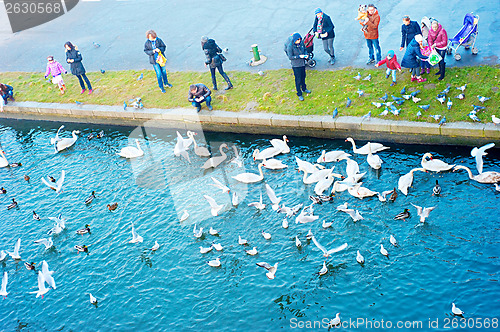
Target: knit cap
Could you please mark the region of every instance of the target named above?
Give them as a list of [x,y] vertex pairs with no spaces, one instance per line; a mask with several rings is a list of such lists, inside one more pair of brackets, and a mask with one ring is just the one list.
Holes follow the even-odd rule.
[[316,16],[318,13],[322,13],[322,10],[320,8],[316,8],[315,13]]
[[387,55],[392,58],[393,56],[394,58],[394,53],[396,53],[392,50],[388,51],[388,54]]

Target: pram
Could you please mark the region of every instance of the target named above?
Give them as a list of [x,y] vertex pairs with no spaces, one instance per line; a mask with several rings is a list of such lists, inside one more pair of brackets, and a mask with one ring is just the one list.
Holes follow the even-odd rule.
[[308,57],[306,61],[306,65],[311,68],[315,67],[317,62],[313,59],[314,55],[313,51],[314,49],[314,42],[313,44],[314,38],[314,33],[312,33],[313,29],[311,28],[304,38],[304,43],[307,54],[308,52]]
[[477,55],[478,49],[474,47],[476,38],[478,33],[477,24],[478,26],[479,16],[472,13],[465,14],[463,25],[460,31],[451,39],[449,39],[447,50],[447,54],[451,54],[453,50],[455,53],[454,57],[457,62],[461,59],[461,55],[457,51],[460,46],[464,46],[466,50],[472,47],[471,51],[472,55]]

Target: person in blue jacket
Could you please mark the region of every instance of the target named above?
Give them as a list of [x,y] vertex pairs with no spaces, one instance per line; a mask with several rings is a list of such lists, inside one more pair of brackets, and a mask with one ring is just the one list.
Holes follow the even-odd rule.
[[422,35],[418,34],[412,40],[408,46],[405,53],[400,66],[410,69],[411,77],[411,82],[418,81],[419,83],[427,81],[427,79],[421,77],[419,72],[420,64],[420,59],[425,60],[429,58],[421,53],[423,39]]
[[415,21],[411,21],[410,17],[406,15],[406,16],[403,17],[403,24],[401,29],[402,35],[402,37],[401,46],[399,50],[401,51],[406,47],[404,46],[409,47],[408,46],[413,39],[415,35],[420,34],[422,34],[421,31],[419,24]]
[[86,91],[84,81],[87,85],[88,89],[89,89],[88,94],[92,94],[93,89],[89,80],[86,75],[86,71],[82,63],[83,58],[80,52],[77,47],[68,41],[64,44],[66,51],[66,60],[68,64],[70,64],[71,73],[77,77],[82,90],[81,91],[81,95]]
[[165,43],[159,38],[154,30],[150,30],[146,32],[147,42],[146,40],[144,47],[144,51],[149,57],[150,64],[152,64],[154,68],[156,75],[159,87],[162,93],[166,92],[164,87],[171,88],[172,86],[168,81],[166,69],[166,66],[161,66],[156,62],[158,55],[160,52],[165,56],[166,47]]
[[335,57],[333,44],[335,36],[334,29],[334,25],[330,17],[323,12],[320,8],[316,8],[315,13],[316,17],[313,26],[313,31],[317,38],[321,38],[323,42],[323,46],[325,51],[330,57],[328,61],[332,66],[335,62]]
[[291,62],[292,69],[294,74],[295,80],[296,91],[300,101],[304,101],[304,97],[302,95],[302,91],[310,95],[311,91],[307,89],[305,81],[306,76],[305,65],[305,61],[308,56],[306,52],[304,43],[300,34],[295,32],[287,41],[285,47],[285,51],[287,55]]

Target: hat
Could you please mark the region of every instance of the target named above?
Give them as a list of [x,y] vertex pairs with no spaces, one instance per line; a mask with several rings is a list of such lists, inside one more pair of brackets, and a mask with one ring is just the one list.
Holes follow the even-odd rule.
[[320,8],[316,8],[315,12],[315,16],[316,15],[323,12],[322,11]]
[[394,57],[394,52],[395,51],[391,50],[389,51],[388,51],[387,55],[391,57]]
[[202,36],[201,39],[202,42],[207,42],[208,41],[208,37],[206,36]]
[[415,40],[418,42],[422,42],[423,40],[423,38],[421,34],[418,34],[414,36]]
[[48,56],[47,59],[48,61],[52,61],[54,59],[53,56]]

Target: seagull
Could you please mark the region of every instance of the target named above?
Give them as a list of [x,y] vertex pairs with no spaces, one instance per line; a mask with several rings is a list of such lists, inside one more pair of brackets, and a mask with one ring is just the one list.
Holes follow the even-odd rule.
[[364,78],[362,79],[366,81],[371,81],[371,74],[370,74]]
[[188,219],[189,215],[188,211],[186,210],[185,209],[181,217],[180,218],[180,222],[182,222]]
[[363,96],[364,95],[364,91],[359,89],[359,87],[357,91],[359,97]]
[[219,235],[218,231],[214,229],[211,227],[210,226],[209,233],[210,234],[214,236],[215,236]]
[[207,248],[203,248],[205,247],[200,246],[200,253],[204,254],[210,252],[213,248],[212,244],[211,246]]
[[19,238],[16,243],[14,248],[14,252],[13,253],[9,252],[7,252],[12,258],[16,260],[20,260],[21,258],[19,254],[19,251],[21,242],[21,238]]
[[[388,194],[392,194],[396,191],[394,189],[392,190],[383,191],[382,193],[378,193],[378,198],[380,202],[385,202],[387,201],[386,197]],[[392,198],[392,195],[391,196]]]
[[38,291],[34,291],[29,293],[32,294],[36,294],[37,299],[40,295],[41,296],[43,300],[44,293],[45,295],[50,289],[45,287],[45,279],[43,275],[42,271],[38,271]]
[[495,125],[499,125],[500,123],[500,118],[499,118],[494,115],[490,116],[492,117],[492,121]]
[[197,230],[196,225],[196,223],[194,226],[193,233],[195,237],[195,238],[199,238],[202,237],[203,233],[203,227],[202,227]]
[[4,260],[7,256],[7,253],[3,250],[1,250],[0,253],[0,262]]
[[483,161],[482,157],[488,154],[484,151],[491,148],[495,146],[495,143],[489,143],[479,148],[475,147],[472,149],[471,154],[472,157],[475,157],[476,165],[476,167],[480,175],[483,171]]
[[341,211],[346,213],[352,218],[354,222],[365,219],[363,218],[358,210],[350,209],[343,209],[345,210],[341,210]]
[[223,249],[222,245],[219,243],[212,243],[212,244],[215,249],[215,250],[219,251],[222,251]]
[[96,305],[97,305],[97,299],[90,293],[89,292],[90,298],[90,303]]
[[266,186],[266,192],[273,205],[272,204],[272,208],[275,212],[279,207],[279,204],[281,200],[281,198],[278,198],[275,194],[274,190],[266,183],[265,188]]
[[419,206],[415,205],[411,203],[417,210],[417,213],[420,217],[420,222],[424,223],[426,218],[429,216],[430,212],[436,208],[436,206],[423,208]]
[[453,104],[450,98],[448,96],[448,100],[447,105],[448,110],[451,110],[452,104]]
[[261,231],[262,236],[267,240],[270,240],[271,238],[271,234],[263,231]]
[[340,316],[339,318],[340,313],[337,313],[335,318],[331,319],[329,325],[330,327],[335,326],[337,326],[341,324]]
[[207,262],[209,266],[214,267],[220,267],[221,265],[220,259],[218,256],[215,260],[211,260]]
[[160,246],[156,240],[155,243],[151,249],[151,251],[155,251],[159,249]]
[[480,102],[483,103],[488,100],[491,99],[491,98],[478,95],[477,97]]
[[328,271],[328,269],[326,265],[326,264],[325,260],[323,263],[323,267],[321,269],[318,273],[321,277],[321,275],[325,275]]
[[239,198],[236,193],[237,192],[233,192],[232,199],[232,205],[236,207],[237,205],[238,207],[239,202]]
[[49,217],[47,218],[55,222],[55,226],[48,232],[48,235],[57,234],[61,233],[65,228],[65,223],[66,219],[61,217],[63,216],[60,213],[58,217]]
[[384,248],[382,244],[381,245],[380,253],[385,256],[388,257],[389,257],[388,251]]
[[443,94],[439,94],[436,98],[442,105],[444,103],[446,99],[446,95]]
[[295,244],[297,248],[300,248],[302,245],[302,243],[298,237],[297,235],[295,238]]
[[305,211],[305,207],[301,212],[296,218],[296,223],[307,223],[312,222],[318,219],[320,217],[308,214]]
[[436,184],[433,188],[433,194],[431,195],[435,196],[439,196],[442,190],[441,186],[439,185],[438,180],[436,180]]
[[56,182],[55,185],[54,185],[46,180],[45,178],[41,178],[42,182],[50,188],[57,192],[58,193],[61,191],[65,176],[65,171],[63,170],[62,169],[61,176]]
[[361,78],[360,72],[357,72],[359,73],[355,76],[353,78],[359,81]]
[[372,105],[377,106],[375,107],[379,108],[384,104],[377,102],[372,102]]
[[40,216],[34,211],[33,212],[33,219],[39,221],[41,220]]
[[241,236],[239,236],[238,243],[241,245],[247,245],[248,243],[249,242],[245,239],[241,238]]
[[463,93],[465,91],[467,84],[464,85],[459,87],[456,87],[457,90],[461,90]]
[[324,220],[323,219],[322,226],[324,229],[331,227],[333,224],[333,222],[327,222]]
[[43,244],[44,245],[46,250],[51,248],[53,246],[53,242],[51,237],[50,237],[47,239],[44,238],[34,241],[34,243],[41,244]]
[[257,266],[265,268],[268,272],[267,271],[266,275],[268,278],[269,279],[273,279],[275,278],[276,270],[277,272],[278,263],[274,263],[276,264],[273,266],[272,266],[266,262],[260,262],[255,264],[257,265]]
[[262,192],[260,195],[260,201],[258,202],[253,202],[248,204],[248,206],[254,207],[260,210],[263,210],[265,208],[266,204],[263,204],[262,197]]
[[219,211],[225,206],[223,205],[218,205],[214,199],[210,196],[206,195],[204,195],[204,197],[208,202],[211,208],[211,212],[212,216],[218,216]]
[[336,107],[333,111],[332,116],[332,118],[335,118],[338,114],[338,110]]
[[48,285],[54,289],[56,289],[56,286],[54,278],[53,279],[52,274],[55,272],[53,271],[49,271],[49,268],[47,263],[44,259],[44,261],[42,261],[42,268],[41,272],[42,272],[44,278]]
[[307,240],[311,240],[313,236],[313,234],[310,228],[307,234],[306,233],[306,238]]
[[454,97],[456,98],[460,100],[461,100],[465,99],[465,95],[466,94],[462,93]]
[[359,264],[364,264],[365,260],[364,258],[360,253],[358,249],[356,259]]
[[129,241],[129,243],[134,243],[143,242],[143,238],[137,234],[136,230],[135,232],[134,224],[132,223],[131,222],[132,226],[132,236],[133,236],[132,240]]
[[439,126],[441,126],[445,124],[446,122],[446,118],[444,115],[443,117],[439,122]]
[[350,107],[351,103],[351,101],[349,97],[347,97],[346,106],[346,108]]
[[452,303],[452,312],[453,314],[459,316],[461,316],[465,313],[462,310],[457,307],[456,307],[455,303]]
[[226,186],[223,184],[218,180],[213,177],[211,177],[211,178],[214,183],[215,184],[210,184],[213,186],[217,188],[222,190],[222,193],[226,193],[230,192],[230,189]]
[[252,248],[254,249],[246,250],[246,253],[253,256],[258,254],[257,248],[255,247]]
[[397,241],[393,235],[391,233],[390,238],[390,242],[393,246],[397,247],[398,245]]
[[323,252],[323,256],[325,257],[329,257],[332,254],[340,251],[345,249],[348,245],[349,244],[345,243],[342,245],[335,248],[331,249],[327,251],[325,247],[324,247],[318,242],[314,236],[312,236],[312,239],[315,245]]
[[287,218],[285,217],[282,222],[282,226],[285,230],[286,229],[290,226],[289,225]]
[[7,285],[8,281],[8,273],[6,272],[5,271],[2,279],[2,283],[0,291],[0,296],[3,296],[4,298],[5,299],[8,294],[8,292],[6,290]]
[[430,105],[430,104],[428,105],[417,105],[417,106],[425,111],[429,109]]

